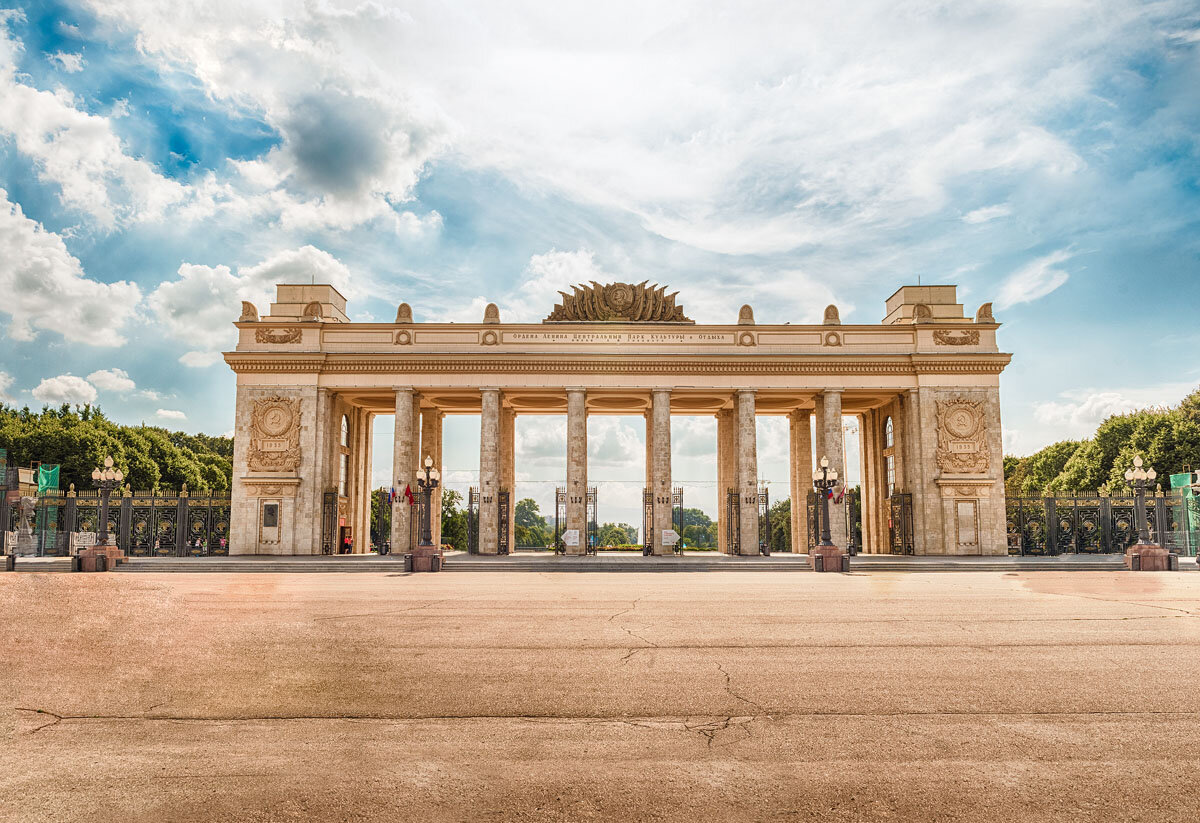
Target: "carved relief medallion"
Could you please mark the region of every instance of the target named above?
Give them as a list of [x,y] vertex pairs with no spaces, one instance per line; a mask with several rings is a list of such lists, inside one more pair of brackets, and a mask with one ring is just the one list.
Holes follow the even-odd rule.
[[980,332],[977,330],[965,330],[958,332],[945,329],[936,329],[933,333],[934,343],[940,345],[962,346],[965,345],[977,345],[980,341]]
[[301,342],[302,331],[298,328],[290,329],[260,329],[256,330],[255,338],[257,343],[276,343],[276,344]]
[[937,405],[937,415],[938,419],[936,460],[939,468],[942,472],[977,474],[987,472],[991,466],[986,440],[983,401],[975,401],[963,396],[957,396],[947,400],[938,400]]
[[251,427],[251,438],[248,456],[249,469],[253,471],[295,471],[300,465],[299,435],[300,431],[300,399],[280,396],[271,396],[254,400]]

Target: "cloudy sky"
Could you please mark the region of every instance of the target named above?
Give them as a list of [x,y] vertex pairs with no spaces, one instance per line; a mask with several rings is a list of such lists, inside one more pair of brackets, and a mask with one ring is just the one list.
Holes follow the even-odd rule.
[[[417,319],[477,319],[487,301],[499,302],[506,319],[540,320],[555,290],[574,280],[652,279],[682,290],[682,302],[698,322],[731,321],[742,301],[754,304],[759,322],[811,322],[833,301],[847,322],[879,322],[886,296],[905,283],[957,283],[968,310],[993,300],[1004,348],[1016,356],[1002,383],[1007,449],[1024,454],[1060,438],[1086,435],[1104,415],[1131,407],[1176,402],[1200,381],[1200,155],[1200,6],[1195,2],[606,2],[502,3],[98,0],[18,4],[0,14],[0,395],[18,404],[97,402],[115,419],[221,433],[231,429],[233,378],[217,354],[230,346],[240,299],[267,303],[273,282],[313,277],[340,285],[356,320],[391,319],[400,300],[412,303]],[[643,456],[639,421],[602,417],[593,422],[593,475],[635,481],[613,496],[634,499]],[[531,424],[520,428],[522,475],[548,486],[562,469],[560,427]],[[711,421],[681,419],[677,424],[677,473],[700,484],[711,474]],[[477,464],[477,435],[463,418],[452,422],[451,468],[469,474]],[[773,450],[786,442],[776,421],[763,419],[764,474],[787,487]]]

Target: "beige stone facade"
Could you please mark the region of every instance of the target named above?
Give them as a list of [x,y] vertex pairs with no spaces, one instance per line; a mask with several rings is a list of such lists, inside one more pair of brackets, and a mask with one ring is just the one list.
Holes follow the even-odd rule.
[[[1005,554],[999,376],[1011,357],[999,351],[990,304],[968,318],[950,286],[903,287],[887,300],[883,324],[843,325],[836,307],[828,307],[822,325],[758,325],[747,305],[726,325],[696,325],[675,298],[656,287],[612,284],[574,289],[543,323],[504,323],[492,305],[477,324],[414,322],[408,305],[400,305],[395,323],[350,323],[344,298],[330,285],[281,285],[267,315],[244,303],[237,348],[224,357],[237,376],[232,554],[320,554],[351,538],[357,552],[368,549],[372,418],[395,413],[393,551],[409,550],[415,533],[403,490],[416,491],[415,472],[427,454],[442,471],[442,423],[449,413],[481,416],[479,551],[495,554],[515,506],[515,419],[522,414],[566,414],[568,423],[567,528],[581,530],[581,541],[567,552],[584,552],[587,526],[587,418],[597,414],[644,415],[647,429],[646,489],[654,506],[646,538],[656,555],[671,552],[662,535],[671,525],[671,414],[713,414],[717,419],[718,544],[729,553],[731,521],[742,553],[758,552],[759,490],[755,420],[759,414],[789,418],[793,551],[804,552],[814,538],[804,502],[811,487],[812,466],[824,455],[845,479],[844,418],[858,419],[862,460],[862,545],[869,552],[908,551],[918,554]],[[851,531],[843,506],[833,505],[830,522],[835,543],[845,546]],[[736,518],[728,502],[737,494]]]

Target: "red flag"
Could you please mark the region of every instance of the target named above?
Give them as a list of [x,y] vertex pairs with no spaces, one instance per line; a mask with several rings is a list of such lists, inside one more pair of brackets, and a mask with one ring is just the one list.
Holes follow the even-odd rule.
[[415,499],[410,486],[407,484],[404,493],[405,496],[409,505],[415,505]]

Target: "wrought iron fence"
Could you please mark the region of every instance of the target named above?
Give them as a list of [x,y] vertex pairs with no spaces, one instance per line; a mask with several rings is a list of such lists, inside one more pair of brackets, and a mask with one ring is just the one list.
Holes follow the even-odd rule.
[[[229,550],[230,498],[228,493],[187,493],[145,491],[111,495],[107,515],[107,530],[121,550],[131,556],[194,556],[227,555]],[[100,520],[102,506],[99,492],[92,490],[47,493],[37,498],[31,524],[36,553],[43,556],[66,556],[70,550],[70,535],[77,532],[98,533],[102,530]],[[18,506],[9,505],[2,512],[6,532],[16,532],[19,524]]]
[[[1136,521],[1136,498],[1128,495],[1111,496],[1082,494],[1062,497],[1011,497],[1007,499],[1006,526],[1009,554],[1041,556],[1069,553],[1091,554],[1122,553],[1138,540]],[[1150,540],[1179,554],[1196,555],[1200,532],[1189,529],[1188,502],[1180,493],[1159,493],[1146,496],[1147,520]]]

